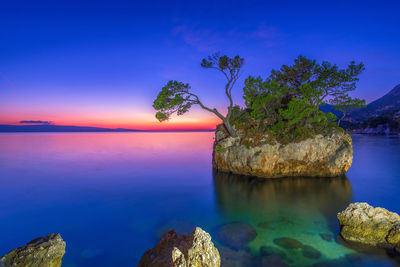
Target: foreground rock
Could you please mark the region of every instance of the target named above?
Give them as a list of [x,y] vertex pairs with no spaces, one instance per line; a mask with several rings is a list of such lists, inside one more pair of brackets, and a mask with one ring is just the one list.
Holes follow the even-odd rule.
[[13,250],[7,254],[0,258],[0,266],[4,267],[15,266],[44,267],[57,267],[61,266],[62,260],[63,255],[64,257],[66,244],[59,234],[51,234],[45,237],[41,237],[33,240],[26,245]]
[[334,129],[326,136],[318,135],[300,142],[284,144],[268,141],[268,135],[257,142],[259,146],[249,145],[248,137],[244,142],[244,136],[234,138],[229,136],[223,131],[221,127],[217,127],[214,148],[213,166],[218,170],[238,174],[250,175],[262,177],[273,178],[291,176],[313,176],[330,177],[343,175],[351,166],[353,157],[352,138],[348,133]]
[[356,242],[368,245],[392,249],[398,254],[400,253],[400,216],[396,213],[391,212],[383,208],[379,207],[375,208],[366,203],[352,203],[343,211],[337,215],[341,229],[340,234],[344,240]]
[[152,249],[146,251],[140,260],[138,267],[146,267],[150,266],[155,267],[215,267],[219,267],[221,263],[220,255],[211,240],[211,236],[200,228],[196,227],[190,235],[184,234],[182,236],[178,236],[174,230],[165,233],[157,245]]

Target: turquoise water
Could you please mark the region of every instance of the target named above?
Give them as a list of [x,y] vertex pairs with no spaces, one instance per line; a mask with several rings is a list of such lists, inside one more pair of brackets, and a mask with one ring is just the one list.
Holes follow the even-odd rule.
[[345,178],[306,178],[266,180],[213,172],[211,165],[213,133],[44,133],[0,134],[0,255],[33,239],[54,232],[60,233],[67,244],[67,252],[63,260],[63,266],[135,266],[145,250],[154,246],[163,233],[172,228],[179,233],[190,232],[194,226],[199,226],[210,233],[221,254],[223,266],[394,266],[399,265],[399,259],[388,257],[384,251],[350,247],[337,238],[338,228],[336,213],[354,201],[365,201],[375,206],[381,206],[400,213],[400,137],[354,136],[354,163]]

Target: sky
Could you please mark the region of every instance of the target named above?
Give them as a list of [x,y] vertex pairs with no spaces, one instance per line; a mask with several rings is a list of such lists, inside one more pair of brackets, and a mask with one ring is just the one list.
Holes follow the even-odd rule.
[[291,64],[299,54],[319,61],[326,60],[343,67],[351,61],[363,62],[366,68],[353,95],[371,101],[384,95],[400,82],[400,21],[399,17],[400,1],[233,1],[66,1],[15,1],[0,1],[0,124],[17,124],[21,121],[41,121],[58,125],[73,125],[156,130],[199,129],[212,129],[221,121],[212,114],[197,107],[182,116],[174,117],[168,122],[159,123],[155,118],[152,103],[163,85],[170,80],[178,80],[190,84],[194,93],[198,94],[203,103],[224,112],[228,102],[224,94],[224,77],[218,71],[201,69],[200,60],[216,51],[231,56],[239,55],[245,58],[242,76],[234,90],[234,102],[243,106],[242,91],[245,78],[249,75],[267,77],[272,69],[277,69],[284,64]]

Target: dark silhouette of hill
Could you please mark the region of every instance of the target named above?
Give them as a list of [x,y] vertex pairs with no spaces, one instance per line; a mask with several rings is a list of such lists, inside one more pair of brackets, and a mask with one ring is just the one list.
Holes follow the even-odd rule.
[[351,112],[348,118],[354,121],[361,122],[372,117],[376,117],[383,114],[393,111],[400,110],[400,84],[393,88],[390,92],[386,94],[382,97],[368,104],[365,108],[357,109]]

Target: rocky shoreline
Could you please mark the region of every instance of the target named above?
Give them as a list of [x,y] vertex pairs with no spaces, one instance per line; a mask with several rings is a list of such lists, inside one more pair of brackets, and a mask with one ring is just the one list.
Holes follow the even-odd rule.
[[[296,239],[288,237],[275,238],[272,245],[264,245],[260,247],[259,252],[255,259],[248,249],[248,244],[258,237],[258,233],[253,226],[245,222],[238,221],[225,224],[218,227],[215,231],[215,235],[219,250],[215,247],[210,234],[197,227],[189,234],[178,235],[174,230],[167,231],[152,249],[147,250],[142,256],[137,267],[204,267],[239,266],[256,264],[258,266],[289,266],[286,264],[294,261],[286,253],[293,252],[300,253],[304,258],[314,260],[323,260],[323,256],[314,244],[303,243]],[[367,203],[350,203],[347,208],[337,214],[340,227],[339,236],[351,246],[356,243],[372,247],[385,249],[390,256],[400,256],[400,216],[383,208],[371,206]],[[66,244],[59,234],[51,234],[33,240],[26,245],[13,250],[0,258],[0,267],[22,266],[43,267],[60,267],[65,253]],[[333,236],[329,234],[321,234],[321,238],[327,242],[333,242]]]
[[378,127],[376,128],[372,128],[356,129],[352,131],[353,133],[358,134],[377,135],[400,135],[400,130],[395,130],[383,127]]

